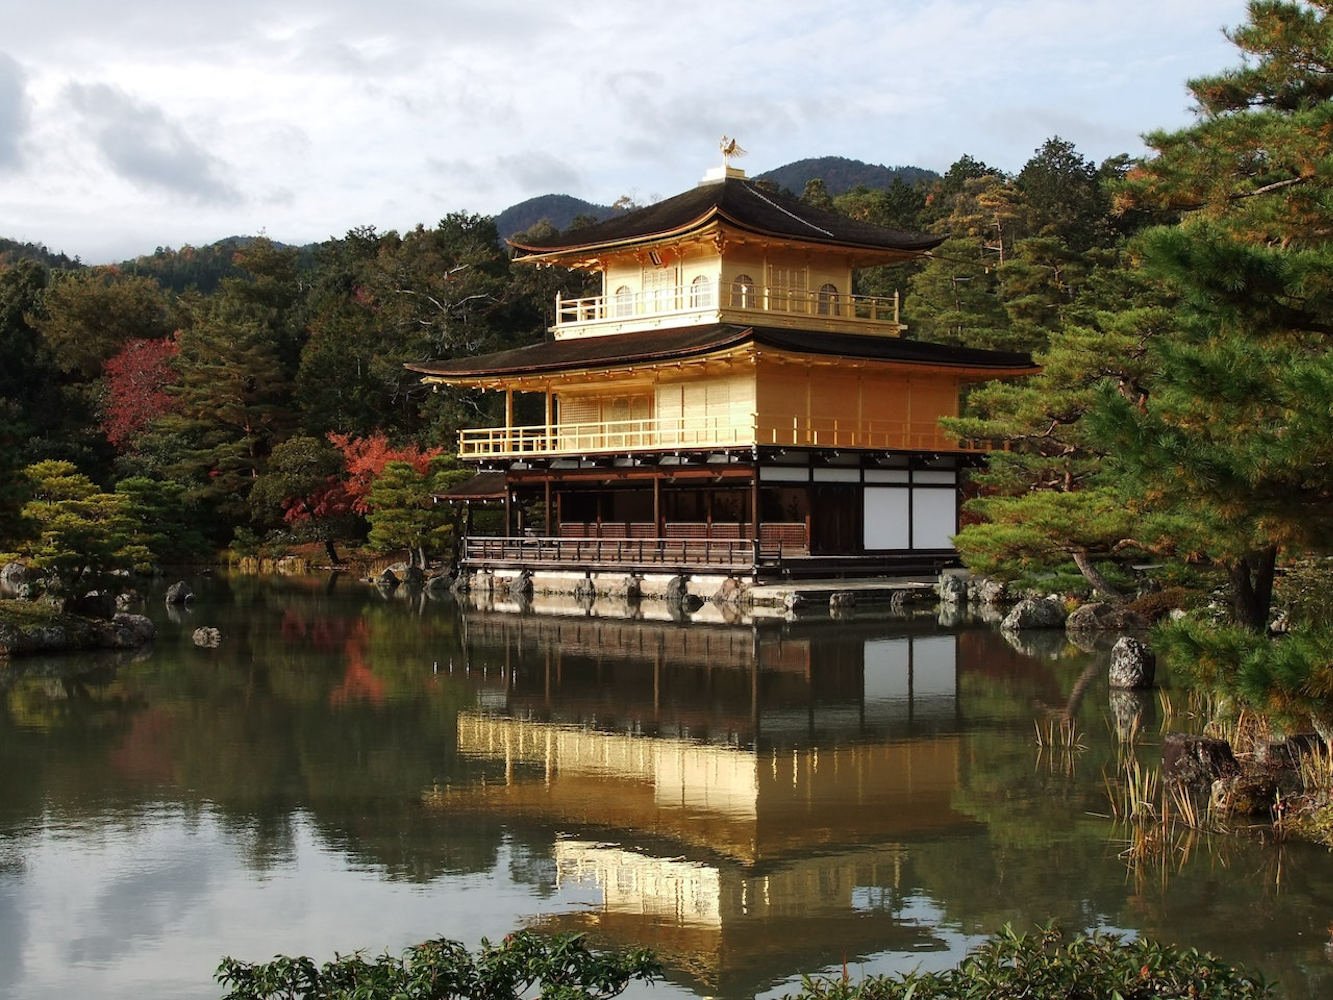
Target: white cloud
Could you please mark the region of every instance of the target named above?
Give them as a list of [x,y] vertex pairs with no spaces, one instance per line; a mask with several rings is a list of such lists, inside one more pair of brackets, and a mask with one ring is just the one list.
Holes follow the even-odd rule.
[[22,161],[21,143],[28,126],[28,105],[23,71],[17,62],[4,52],[0,52],[0,171],[14,170],[20,166]]
[[64,93],[69,104],[85,123],[96,148],[119,176],[131,183],[204,202],[234,204],[240,200],[236,189],[223,178],[224,164],[186,131],[180,122],[170,119],[160,108],[137,101],[118,89],[106,84],[71,84]]
[[836,8],[813,8],[796,0],[684,0],[669,7],[574,0],[559,5],[513,0],[235,0],[181,6],[176,0],[130,0],[117,6],[86,0],[49,0],[6,15],[7,62],[0,58],[0,217],[17,238],[36,240],[94,261],[259,229],[288,242],[321,239],[362,224],[404,229],[454,210],[496,212],[528,197],[558,191],[606,203],[629,191],[668,195],[691,186],[716,159],[719,135],[736,135],[751,153],[743,165],[753,174],[807,156],[836,155],[943,170],[963,153],[1015,171],[1048,136],[1059,133],[1090,159],[1142,151],[1137,135],[1188,121],[1185,79],[1238,61],[1218,29],[1243,20],[1245,0],[851,0]]

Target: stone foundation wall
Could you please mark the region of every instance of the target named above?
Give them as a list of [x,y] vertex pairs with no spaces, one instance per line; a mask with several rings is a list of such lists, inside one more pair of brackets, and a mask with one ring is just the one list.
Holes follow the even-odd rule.
[[743,600],[750,587],[744,582],[721,574],[630,574],[622,572],[596,573],[549,571],[498,570],[493,572],[482,571],[466,575],[466,590],[481,594],[532,594],[634,599],[680,600],[683,596],[708,601],[721,594],[731,601]]

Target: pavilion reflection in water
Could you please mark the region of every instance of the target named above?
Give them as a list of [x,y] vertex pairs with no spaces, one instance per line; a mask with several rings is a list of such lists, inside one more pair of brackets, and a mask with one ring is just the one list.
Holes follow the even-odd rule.
[[435,799],[442,808],[495,812],[553,829],[557,879],[595,889],[601,905],[533,921],[552,930],[583,931],[607,946],[655,948],[672,976],[697,992],[746,997],[788,977],[855,956],[940,949],[944,943],[907,913],[901,875],[914,838],[964,832],[975,825],[950,807],[963,762],[957,701],[960,637],[910,622],[772,623],[743,627],[477,612],[466,615],[468,672],[485,681],[477,710],[459,713],[459,753],[503,767],[503,780],[440,791]]

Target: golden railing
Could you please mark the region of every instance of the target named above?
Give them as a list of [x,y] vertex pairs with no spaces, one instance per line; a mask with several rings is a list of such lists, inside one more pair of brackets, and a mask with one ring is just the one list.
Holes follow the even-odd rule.
[[624,322],[647,318],[724,310],[847,320],[895,327],[900,325],[899,297],[855,295],[829,291],[758,286],[740,283],[724,283],[720,290],[712,281],[652,289],[570,299],[558,296],[556,302],[556,327],[605,322]]
[[637,419],[588,423],[539,425],[466,429],[459,433],[459,457],[473,459],[692,449],[717,449],[757,446],[960,452],[986,451],[985,445],[950,438],[935,421],[879,420],[801,417],[767,418],[753,414],[747,419],[718,417]]

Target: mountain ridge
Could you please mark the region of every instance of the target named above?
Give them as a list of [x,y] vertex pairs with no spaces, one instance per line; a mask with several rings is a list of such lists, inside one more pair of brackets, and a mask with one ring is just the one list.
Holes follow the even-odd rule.
[[[829,195],[835,197],[862,186],[873,189],[890,187],[895,181],[907,184],[928,183],[940,177],[939,172],[912,166],[885,166],[840,156],[826,156],[798,160],[756,175],[753,180],[768,182],[799,196],[810,180],[821,179]],[[502,239],[526,232],[533,226],[545,222],[559,230],[567,228],[581,215],[597,221],[607,218],[617,210],[613,206],[597,204],[565,194],[545,194],[516,203],[494,217]]]
[[[835,197],[862,186],[873,189],[887,188],[896,183],[928,183],[940,177],[939,172],[911,166],[888,167],[838,155],[800,159],[754,176],[755,181],[766,181],[799,196],[810,180],[821,179],[829,195]],[[257,237],[232,235],[202,246],[183,246],[177,251],[165,246],[115,265],[130,272],[156,277],[164,286],[179,291],[191,286],[207,292],[223,277],[240,274],[231,263],[231,255]],[[599,204],[565,194],[549,193],[515,203],[493,217],[501,239],[510,238],[545,223],[559,230],[568,228],[583,216],[597,222],[617,212],[616,206]],[[45,245],[0,238],[0,265],[28,258],[53,267],[76,268],[87,266],[78,259],[50,251]],[[300,245],[303,258],[322,243]]]

